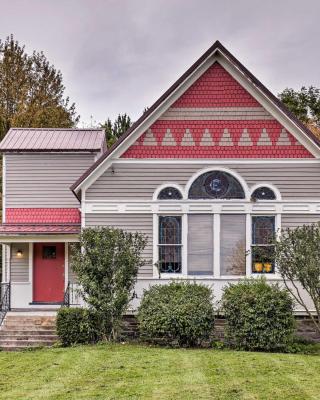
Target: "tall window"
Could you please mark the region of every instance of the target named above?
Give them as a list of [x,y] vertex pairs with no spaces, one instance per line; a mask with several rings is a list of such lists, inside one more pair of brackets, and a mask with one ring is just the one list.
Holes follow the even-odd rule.
[[252,219],[252,271],[255,273],[274,273],[274,262],[273,258],[274,250],[274,246],[272,243],[275,233],[275,216],[253,216]]
[[188,195],[189,199],[244,199],[245,195],[244,191],[241,185],[237,179],[230,174],[222,171],[210,171],[199,176],[192,184],[189,191]]
[[182,246],[181,223],[181,216],[159,216],[159,264],[160,272],[165,273],[181,273],[181,254]]
[[221,275],[246,275],[246,216],[243,214],[231,215],[233,214],[222,214],[220,218],[220,265]]

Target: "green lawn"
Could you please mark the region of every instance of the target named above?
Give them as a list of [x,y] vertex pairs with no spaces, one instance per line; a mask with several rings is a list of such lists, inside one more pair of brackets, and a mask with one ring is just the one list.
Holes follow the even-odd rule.
[[84,346],[67,349],[57,348],[15,353],[0,353],[0,399],[19,399],[23,400],[36,399],[146,399],[224,399],[229,400],[238,399],[295,400],[320,399],[320,347],[317,355],[255,353],[213,350],[191,350],[158,348],[128,344]]

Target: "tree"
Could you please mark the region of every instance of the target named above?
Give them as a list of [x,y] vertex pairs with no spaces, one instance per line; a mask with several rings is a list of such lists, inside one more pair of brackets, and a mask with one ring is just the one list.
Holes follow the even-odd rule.
[[105,227],[99,228],[85,228],[80,235],[80,246],[74,246],[72,250],[72,265],[73,269],[77,275],[79,283],[81,287],[81,294],[86,302],[98,315],[102,325],[102,331],[105,337],[109,339],[116,339],[118,335],[121,320],[123,315],[126,311],[133,294],[134,285],[136,281],[138,270],[144,263],[141,254],[147,243],[147,238],[143,235],[139,233],[130,233],[122,230]]
[[318,135],[320,135],[320,89],[313,86],[307,88],[303,86],[300,91],[296,91],[290,88],[287,88],[281,92],[278,96],[279,98],[295,116],[308,126],[312,131]]
[[[316,329],[320,334],[320,249],[319,245],[320,241],[320,224],[315,224],[311,225],[305,225],[291,230],[287,229],[282,232],[279,238],[275,242],[275,258],[276,264],[286,287],[292,295],[299,305],[303,307],[315,325]],[[310,297],[314,305],[316,311],[317,317],[312,314],[302,294],[302,288],[306,291]]]
[[119,138],[119,137],[129,129],[132,124],[131,122],[131,118],[125,113],[123,114],[119,114],[116,120],[113,123],[109,118],[100,126],[105,130],[106,134],[106,139],[108,147],[111,147]]
[[12,126],[27,127],[72,127],[77,124],[79,117],[76,113],[74,104],[69,104],[69,98],[64,96],[65,88],[62,81],[62,74],[51,65],[42,52],[34,52],[29,56],[25,51],[25,47],[20,45],[11,35],[4,41],[0,41],[0,140]]

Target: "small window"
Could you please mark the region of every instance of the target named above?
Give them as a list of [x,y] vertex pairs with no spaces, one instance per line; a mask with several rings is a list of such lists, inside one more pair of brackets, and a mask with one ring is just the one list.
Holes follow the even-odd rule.
[[162,189],[159,194],[158,197],[159,200],[178,200],[182,199],[182,195],[179,190],[173,187],[167,187],[163,189]]
[[182,248],[181,235],[181,216],[160,216],[159,219],[159,264],[160,272],[165,273],[181,273],[181,252]]
[[274,239],[275,231],[275,216],[256,216],[252,218],[252,273],[274,273],[274,246],[272,243]]
[[56,246],[43,246],[43,259],[55,259],[56,257]]
[[254,190],[251,197],[254,200],[275,200],[276,198],[276,196],[273,190],[267,187],[262,186]]

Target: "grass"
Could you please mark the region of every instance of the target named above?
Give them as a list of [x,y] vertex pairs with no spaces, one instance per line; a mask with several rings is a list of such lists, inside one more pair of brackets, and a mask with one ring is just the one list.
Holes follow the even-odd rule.
[[223,399],[227,400],[240,399],[280,399],[298,400],[319,399],[320,387],[320,346],[313,347],[314,354],[281,354],[238,352],[233,351],[168,349],[129,344],[105,344],[95,346],[81,346],[67,349],[59,348],[13,353],[0,352],[0,399],[30,400],[41,399],[60,400],[77,399],[159,399],[163,400],[180,399]]

